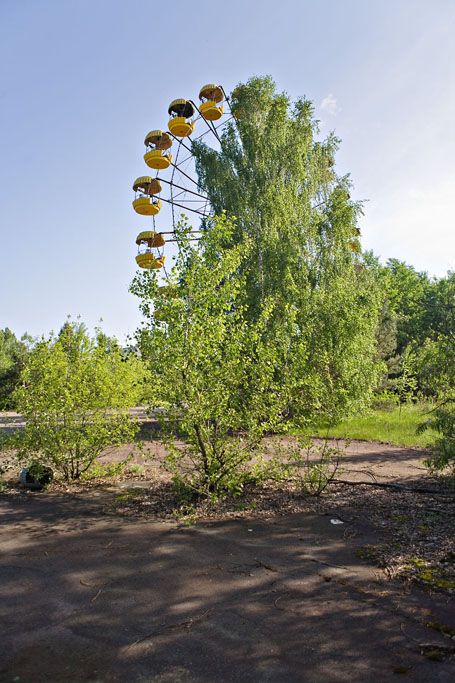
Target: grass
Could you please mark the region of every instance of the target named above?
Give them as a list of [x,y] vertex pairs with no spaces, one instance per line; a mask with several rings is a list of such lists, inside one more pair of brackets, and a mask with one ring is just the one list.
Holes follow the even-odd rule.
[[420,405],[402,405],[401,410],[397,407],[392,410],[371,410],[366,414],[345,420],[334,426],[330,427],[325,426],[317,427],[312,430],[315,436],[353,439],[384,442],[399,446],[412,447],[426,447],[432,443],[435,437],[435,431],[430,429],[421,434],[416,434],[416,430],[419,424],[429,418],[426,414],[432,407],[421,403]]

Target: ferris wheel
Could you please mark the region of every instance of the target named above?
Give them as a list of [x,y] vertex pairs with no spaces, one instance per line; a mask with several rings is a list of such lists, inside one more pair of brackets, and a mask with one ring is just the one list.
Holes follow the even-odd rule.
[[[222,85],[206,84],[199,91],[199,105],[190,99],[174,99],[168,107],[169,118],[166,131],[159,129],[150,131],[146,136],[144,142],[146,149],[143,159],[149,168],[156,172],[154,176],[148,175],[139,177],[133,182],[134,199],[132,203],[134,211],[149,222],[137,236],[136,241],[138,248],[136,263],[141,268],[152,270],[163,269],[166,275],[164,246],[169,242],[176,242],[176,227],[182,213],[192,212],[202,220],[210,216],[211,210],[208,198],[200,192],[195,171],[192,146],[195,141],[206,137],[205,142],[220,143],[219,131],[233,116],[229,100]],[[171,210],[170,225],[166,225],[164,230],[158,227],[163,203],[169,205]],[[201,230],[191,230],[191,239],[198,240]]]

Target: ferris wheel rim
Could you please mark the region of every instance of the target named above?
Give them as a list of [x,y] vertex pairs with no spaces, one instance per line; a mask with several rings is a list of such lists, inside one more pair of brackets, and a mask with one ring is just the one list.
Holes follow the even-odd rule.
[[[194,166],[190,167],[196,161],[194,145],[208,135],[219,145],[223,143],[218,131],[234,118],[229,99],[222,85],[211,83],[202,86],[199,92],[200,105],[191,99],[179,98],[172,100],[167,110],[170,119],[166,130],[156,128],[148,132],[144,139],[145,149],[144,160],[148,167],[157,171],[155,176],[140,176],[133,182],[133,189],[136,194],[134,205],[146,200],[154,202],[153,206],[135,206],[136,212],[144,216],[151,216],[153,229],[142,229],[136,239],[137,246],[144,243],[147,247],[147,253],[152,254],[151,249],[157,249],[158,255],[153,262],[150,255],[141,261],[153,263],[160,261],[160,265],[146,266],[149,270],[159,268],[168,281],[169,277],[164,263],[165,255],[159,250],[165,245],[154,243],[162,240],[153,238],[159,235],[164,242],[178,242],[178,225],[182,216],[189,212],[204,220],[211,217],[210,199],[201,188]],[[172,229],[168,231],[157,230],[156,219],[163,202],[170,205]],[[199,240],[203,229],[190,229],[190,241]],[[202,133],[193,137],[196,125],[202,123],[205,128]],[[172,167],[170,181],[161,174]],[[169,197],[162,196],[163,184],[169,188]],[[175,155],[164,153],[176,144]],[[164,234],[169,234],[171,239],[164,239]],[[185,156],[182,152],[183,149],[189,153]]]

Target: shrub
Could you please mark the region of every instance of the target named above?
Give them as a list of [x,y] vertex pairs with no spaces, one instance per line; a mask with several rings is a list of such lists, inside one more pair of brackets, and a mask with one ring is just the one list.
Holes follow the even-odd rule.
[[390,412],[394,411],[397,407],[399,403],[399,399],[397,395],[390,391],[384,391],[375,396],[371,403],[371,410],[381,410],[386,412]]
[[28,352],[31,338],[26,335],[19,341],[11,330],[7,328],[0,330],[0,410],[11,410],[15,408],[14,403],[12,398],[14,390],[18,384],[21,372],[24,366]]
[[326,438],[319,443],[303,437],[297,440],[296,444],[289,447],[288,460],[288,465],[290,469],[295,471],[294,480],[298,486],[303,492],[317,497],[321,495],[332,481],[339,470],[341,458],[345,450],[334,446]]
[[[256,321],[249,322],[241,298],[243,283],[241,270],[250,254],[248,240],[230,249],[223,249],[223,243],[233,230],[233,223],[223,218],[217,221],[201,240],[199,248],[192,248],[187,238],[185,225],[176,232],[180,248],[175,267],[169,276],[176,295],[168,297],[168,289],[159,288],[155,273],[140,274],[133,283],[132,291],[142,298],[141,308],[149,320],[140,332],[138,341],[143,358],[148,360],[153,371],[153,380],[150,384],[150,400],[161,407],[160,418],[169,435],[169,453],[166,463],[180,492],[184,490],[213,498],[228,492],[238,492],[249,477],[248,464],[264,432],[278,426],[286,399],[286,390],[278,385],[275,378],[278,350],[286,332],[285,323],[273,336],[273,343],[264,339],[274,305],[273,300],[264,303]],[[185,438],[184,447],[175,445],[175,434]],[[155,318],[152,307],[159,310],[159,318]]]
[[437,471],[447,470],[453,477],[455,474],[455,399],[449,399],[434,410],[432,417],[420,425],[418,429],[420,433],[431,427],[440,435],[435,441],[430,448],[430,456],[424,461],[426,465],[430,470]]
[[51,336],[38,342],[29,355],[21,377],[21,385],[15,390],[14,399],[18,409],[25,418],[26,426],[24,430],[15,432],[7,441],[7,446],[17,448],[17,459],[22,463],[33,461],[43,466],[51,466],[67,480],[79,479],[108,447],[132,441],[138,429],[137,423],[130,418],[129,409],[135,403],[141,370],[135,358],[125,357],[115,340],[109,339],[99,331],[92,340],[82,325],[66,323],[58,337]]

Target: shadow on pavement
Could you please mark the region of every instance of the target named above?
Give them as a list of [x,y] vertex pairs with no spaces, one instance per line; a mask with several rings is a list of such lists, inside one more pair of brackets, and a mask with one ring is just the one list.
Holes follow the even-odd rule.
[[421,644],[430,643],[443,647],[453,642],[424,626],[427,622],[447,619],[447,596],[431,596],[422,590],[385,580],[379,572],[360,559],[356,551],[377,532],[365,524],[333,526],[329,516],[303,513],[268,519],[238,519],[187,526],[174,523],[121,518],[102,514],[99,502],[89,498],[43,494],[39,496],[5,497],[0,535],[3,552],[0,561],[0,612],[3,634],[0,644],[0,682],[128,681],[212,682],[216,681],[283,682],[391,681],[405,673],[411,681],[452,682],[455,670],[449,659],[434,662],[421,654]]

